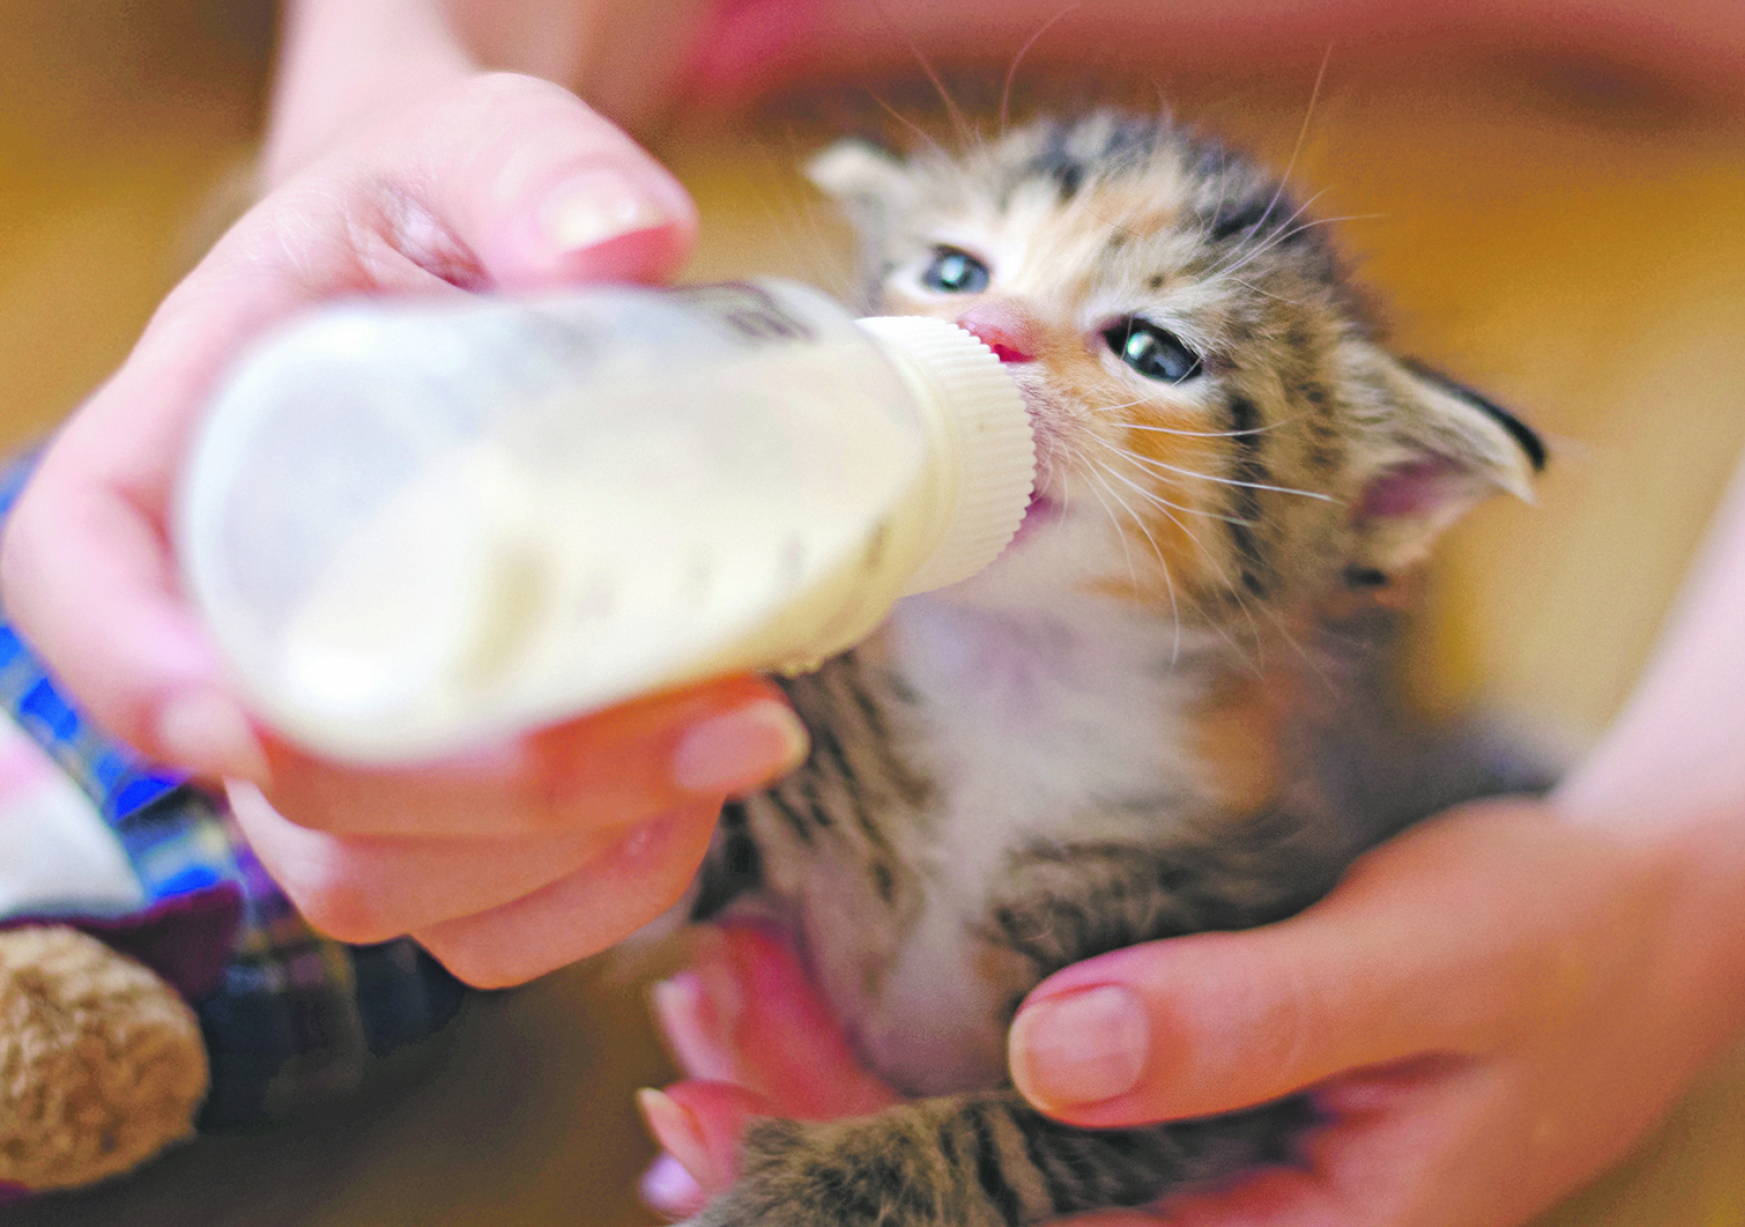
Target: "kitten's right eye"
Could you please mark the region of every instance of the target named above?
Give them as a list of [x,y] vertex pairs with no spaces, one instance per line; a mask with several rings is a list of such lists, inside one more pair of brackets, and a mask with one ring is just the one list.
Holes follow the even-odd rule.
[[944,293],[959,294],[980,293],[989,286],[990,271],[984,263],[964,251],[943,247],[936,250],[931,261],[921,276],[922,284],[928,289]]

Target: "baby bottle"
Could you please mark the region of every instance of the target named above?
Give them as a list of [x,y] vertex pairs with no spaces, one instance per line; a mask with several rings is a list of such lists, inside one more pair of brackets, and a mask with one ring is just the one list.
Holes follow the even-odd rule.
[[981,341],[946,322],[909,316],[858,320],[817,292],[789,282],[765,281],[662,290],[609,285],[536,300],[357,301],[323,310],[263,341],[220,387],[194,440],[176,507],[175,540],[188,588],[245,696],[281,732],[329,756],[386,763],[427,757],[680,684],[740,670],[803,670],[869,635],[900,596],[955,584],[987,566],[1013,537],[1027,506],[1035,467],[1029,417],[1011,379]]

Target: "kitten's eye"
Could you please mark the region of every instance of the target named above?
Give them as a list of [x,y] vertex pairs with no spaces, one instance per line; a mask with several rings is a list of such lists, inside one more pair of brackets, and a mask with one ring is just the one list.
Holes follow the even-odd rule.
[[920,279],[926,288],[939,292],[957,294],[979,293],[987,288],[990,280],[990,272],[986,265],[974,257],[962,251],[950,248],[938,248]]
[[1203,360],[1169,331],[1142,319],[1132,318],[1121,322],[1103,333],[1104,339],[1114,353],[1127,365],[1145,378],[1172,383],[1182,382],[1201,373]]

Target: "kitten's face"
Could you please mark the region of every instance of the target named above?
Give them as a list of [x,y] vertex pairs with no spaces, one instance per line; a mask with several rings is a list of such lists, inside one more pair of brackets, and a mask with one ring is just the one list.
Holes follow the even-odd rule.
[[1236,604],[1307,597],[1335,585],[1368,584],[1413,560],[1438,528],[1477,496],[1499,487],[1523,491],[1534,439],[1490,405],[1396,363],[1378,350],[1322,235],[1271,178],[1227,151],[1150,121],[1099,113],[1072,124],[1035,124],[955,161],[927,154],[902,163],[862,145],[838,145],[815,163],[814,178],[844,201],[862,231],[875,311],[943,317],[982,337],[1016,376],[1035,420],[1039,457],[1037,499],[1002,568],[1044,582],[1167,606],[1185,621],[1222,620]]

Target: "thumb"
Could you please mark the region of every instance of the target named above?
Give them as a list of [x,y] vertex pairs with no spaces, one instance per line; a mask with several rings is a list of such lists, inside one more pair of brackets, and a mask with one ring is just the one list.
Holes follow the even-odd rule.
[[1459,1056],[1494,1050],[1519,1032],[1523,1020],[1553,1008],[1605,905],[1564,906],[1587,892],[1559,890],[1563,884],[1606,881],[1611,848],[1585,845],[1526,803],[1498,804],[1461,811],[1402,836],[1363,858],[1331,896],[1293,919],[1250,931],[1201,934],[1127,948],[1075,965],[1043,982],[1028,998],[1013,1024],[1008,1055],[1015,1085],[1038,1107],[1075,1125],[1110,1126],[1215,1114],[1278,1098],[1346,1071],[1428,1054]]

